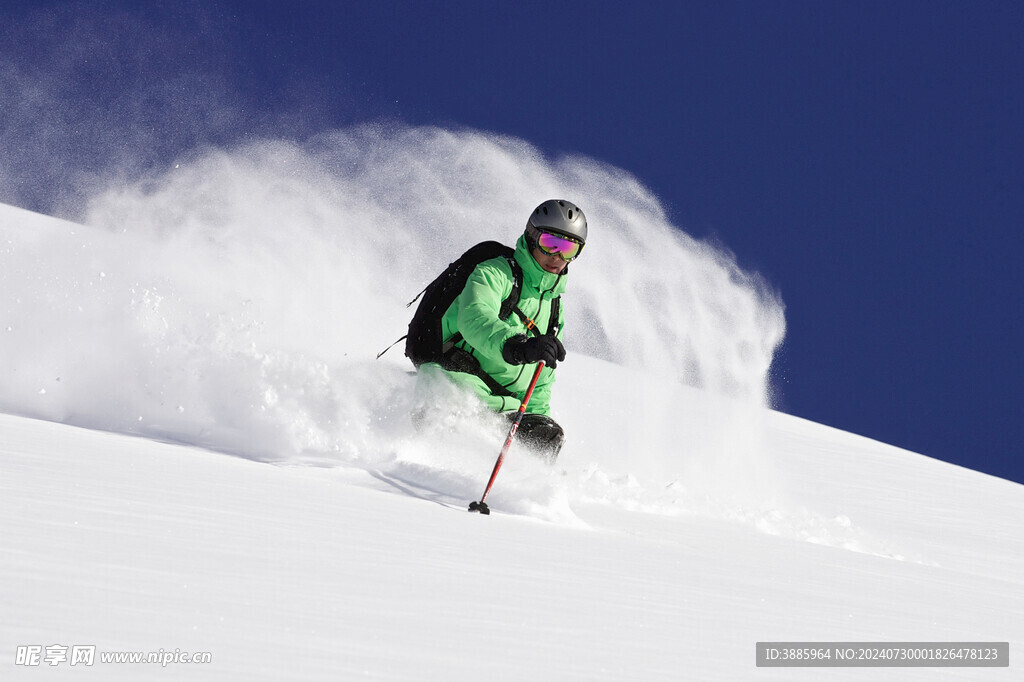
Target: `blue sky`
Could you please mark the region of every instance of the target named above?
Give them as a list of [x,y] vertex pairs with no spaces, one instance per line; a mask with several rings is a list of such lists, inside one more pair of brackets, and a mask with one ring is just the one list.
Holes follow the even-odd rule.
[[[780,293],[787,306],[787,338],[774,367],[779,409],[1022,483],[1022,269],[1024,210],[1024,6],[1014,2],[702,2],[658,3],[552,2],[222,2],[11,3],[0,10],[3,84],[27,98],[25,80],[38,80],[57,104],[45,114],[47,134],[19,100],[0,103],[0,134],[8,179],[0,200],[54,212],[88,177],[110,171],[91,153],[98,147],[123,150],[117,172],[132,173],[200,144],[232,142],[253,134],[307,135],[331,127],[378,120],[478,129],[523,138],[548,155],[581,154],[624,168],[656,194],[678,227],[731,249],[744,269],[759,271]],[[129,127],[111,126],[108,111],[144,106],[124,95],[145,88],[152,100]]]

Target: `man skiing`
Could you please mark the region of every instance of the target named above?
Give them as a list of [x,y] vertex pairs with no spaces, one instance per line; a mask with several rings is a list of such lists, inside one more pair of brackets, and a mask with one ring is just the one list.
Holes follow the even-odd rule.
[[[548,199],[533,211],[511,257],[496,257],[479,263],[468,276],[465,286],[441,318],[442,357],[439,361],[423,363],[419,368],[422,378],[441,372],[456,384],[471,388],[492,410],[513,415],[519,408],[539,362],[545,363],[518,430],[519,440],[550,462],[554,462],[565,438],[563,430],[550,416],[550,398],[557,364],[567,357],[561,340],[563,331],[560,295],[565,291],[569,263],[579,256],[586,242],[587,224],[583,212],[570,201]],[[506,307],[517,283],[520,287],[518,301],[510,314]]]

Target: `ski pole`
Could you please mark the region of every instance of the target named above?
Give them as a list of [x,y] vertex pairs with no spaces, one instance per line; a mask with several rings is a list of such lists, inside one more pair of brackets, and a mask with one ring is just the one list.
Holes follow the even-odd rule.
[[540,361],[518,411],[510,428],[503,447],[497,459],[484,492],[479,502],[472,502],[469,506],[469,511],[475,511],[485,515],[491,514],[489,508],[484,501],[491,489],[500,468],[514,438],[545,363]]

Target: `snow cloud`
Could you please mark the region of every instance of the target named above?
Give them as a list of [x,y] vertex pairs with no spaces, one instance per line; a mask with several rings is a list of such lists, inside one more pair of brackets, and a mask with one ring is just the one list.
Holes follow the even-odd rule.
[[[585,208],[592,228],[586,253],[572,268],[566,333],[568,349],[757,405],[766,404],[771,357],[785,330],[782,305],[760,279],[739,269],[729,255],[693,239],[668,222],[655,199],[631,175],[584,158],[548,159],[524,141],[469,131],[370,125],[325,133],[302,143],[267,140],[185,156],[163,173],[93,195],[78,219],[88,227],[69,227],[20,245],[5,293],[18,329],[40,328],[39,309],[49,306],[54,316],[44,316],[45,339],[8,337],[19,377],[6,383],[5,407],[115,430],[162,431],[160,435],[250,453],[253,447],[278,453],[322,449],[358,452],[375,406],[391,402],[386,387],[403,382],[406,362],[398,349],[377,363],[373,355],[403,333],[410,313],[404,304],[463,249],[482,239],[516,240],[532,207],[548,197],[567,197]],[[29,367],[48,368],[32,377]]]

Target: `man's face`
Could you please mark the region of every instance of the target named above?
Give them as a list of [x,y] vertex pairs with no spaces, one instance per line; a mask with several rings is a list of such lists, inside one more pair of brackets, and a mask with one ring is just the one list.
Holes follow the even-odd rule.
[[560,274],[568,264],[566,260],[559,254],[546,254],[535,246],[532,250],[532,255],[539,265],[546,271],[553,274]]

